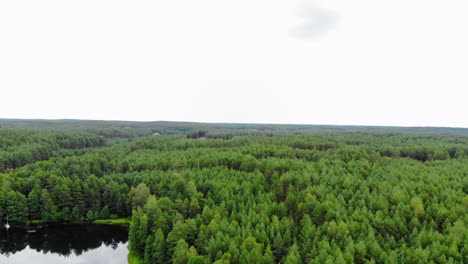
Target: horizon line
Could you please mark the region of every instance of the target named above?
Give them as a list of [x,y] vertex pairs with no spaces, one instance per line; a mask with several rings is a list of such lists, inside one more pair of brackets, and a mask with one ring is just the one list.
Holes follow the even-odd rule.
[[197,121],[175,120],[154,120],[150,121],[146,120],[134,120],[112,119],[92,119],[70,118],[18,118],[0,117],[0,122],[1,120],[22,121],[84,121],[107,122],[123,122],[146,123],[159,123],[163,122],[174,123],[184,123],[216,125],[230,124],[245,125],[275,125],[284,126],[288,125],[295,126],[320,126],[353,127],[365,127],[398,128],[437,128],[460,129],[468,129],[468,127],[454,126],[447,126],[425,125],[421,126],[413,125],[373,125],[351,124],[336,124],[327,123],[329,124],[311,123],[282,123],[260,122],[218,122]]

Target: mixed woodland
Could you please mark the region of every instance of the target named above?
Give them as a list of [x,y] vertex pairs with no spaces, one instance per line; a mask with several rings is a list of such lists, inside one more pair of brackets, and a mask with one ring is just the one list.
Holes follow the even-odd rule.
[[0,120],[0,217],[4,222],[8,214],[10,224],[84,222],[99,219],[130,218],[129,249],[145,263],[453,263],[468,263],[468,129],[437,129],[288,126],[163,123],[142,124],[134,123],[110,123],[67,121],[45,124]]

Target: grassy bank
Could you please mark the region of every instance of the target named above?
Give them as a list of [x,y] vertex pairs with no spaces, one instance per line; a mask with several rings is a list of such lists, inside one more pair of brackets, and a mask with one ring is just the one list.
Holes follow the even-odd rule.
[[96,220],[89,222],[85,221],[81,221],[59,222],[54,222],[42,220],[31,220],[24,224],[12,224],[12,226],[16,228],[29,229],[35,229],[42,228],[53,225],[62,225],[85,224],[97,224],[116,225],[129,226],[131,220],[128,218],[120,218],[118,219],[106,219]]
[[127,226],[130,225],[131,220],[127,218],[122,218],[118,219],[110,219],[96,220],[91,223],[95,224],[99,224],[114,225],[123,225]]

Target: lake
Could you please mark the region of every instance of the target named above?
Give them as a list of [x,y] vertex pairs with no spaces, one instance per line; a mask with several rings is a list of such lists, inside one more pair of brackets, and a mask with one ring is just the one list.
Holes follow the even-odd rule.
[[81,224],[79,225],[59,225],[38,229],[34,233],[29,233],[22,229],[11,228],[7,231],[3,226],[0,230],[0,263],[3,264],[60,264],[64,263],[81,264],[127,264],[128,248],[127,250],[128,236],[128,228],[121,226],[100,225],[88,224]]

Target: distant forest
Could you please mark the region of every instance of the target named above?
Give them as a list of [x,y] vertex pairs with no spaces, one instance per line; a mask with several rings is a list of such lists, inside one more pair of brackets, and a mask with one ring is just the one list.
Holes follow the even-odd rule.
[[468,128],[424,128],[243,124],[206,124],[200,123],[55,120],[24,120],[0,119],[0,219],[15,225],[29,225],[35,223],[64,223],[92,221],[98,219],[130,218],[129,249],[142,263],[459,263],[468,263]]

